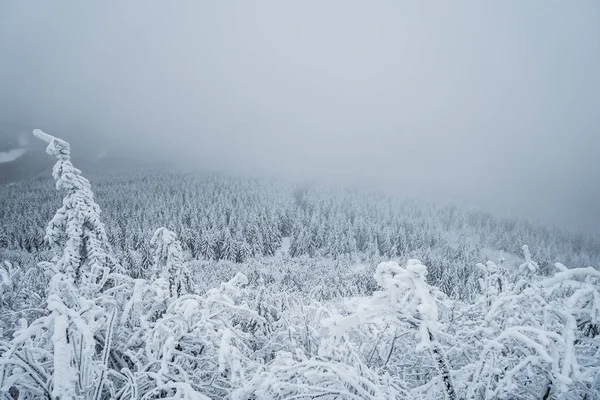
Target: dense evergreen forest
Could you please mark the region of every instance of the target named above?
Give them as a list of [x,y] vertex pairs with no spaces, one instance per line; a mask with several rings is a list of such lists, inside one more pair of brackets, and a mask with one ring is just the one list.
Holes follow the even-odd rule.
[[[205,174],[163,170],[133,169],[116,173],[94,173],[90,177],[106,222],[108,240],[119,262],[135,277],[152,268],[150,239],[157,226],[164,226],[176,233],[187,260],[196,260],[211,264],[221,260],[242,263],[275,255],[284,243],[285,256],[304,259],[308,267],[314,260],[332,259],[347,265],[362,262],[373,265],[382,260],[418,258],[428,264],[430,283],[440,286],[449,294],[459,294],[477,263],[504,258],[510,261],[522,257],[521,247],[526,244],[543,272],[549,274],[556,261],[575,267],[600,266],[600,240],[596,236],[574,233],[522,219],[496,216],[488,212],[395,198],[381,193],[355,190],[333,190],[314,185],[295,185],[272,179],[252,179],[221,174]],[[0,187],[0,249],[13,263],[21,264],[39,260],[49,248],[44,239],[45,227],[60,204],[60,196],[53,188],[52,178],[45,175]]]
[[292,184],[276,180],[149,169],[90,174],[87,181],[71,163],[69,144],[38,131],[36,136],[48,142],[48,153],[57,157],[52,179],[42,176],[0,186],[0,399],[148,399],[155,398],[216,399],[497,399],[592,399],[600,397],[600,244],[598,238],[515,218],[498,216],[483,211],[392,197],[381,193]]

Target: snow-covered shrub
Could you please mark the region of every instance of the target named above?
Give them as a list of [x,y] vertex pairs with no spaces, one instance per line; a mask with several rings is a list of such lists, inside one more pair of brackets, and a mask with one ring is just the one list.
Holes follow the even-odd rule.
[[44,274],[44,270],[35,264],[31,265],[29,259],[23,263],[19,264],[9,261],[0,262],[0,331],[0,341],[3,336],[7,337],[11,337],[15,328],[18,328],[18,321],[24,317],[28,322],[47,312],[43,307],[48,279]]
[[475,266],[483,273],[483,278],[479,279],[480,288],[482,296],[479,300],[484,302],[483,307],[487,310],[503,291],[508,290],[508,271],[502,267],[496,264],[492,261],[487,261],[485,265],[479,263]]
[[121,393],[144,395],[148,398],[178,398],[179,394],[193,398],[222,398],[244,380],[253,367],[249,361],[250,353],[248,349],[249,334],[240,329],[254,321],[261,322],[263,318],[239,301],[241,288],[247,281],[244,275],[238,274],[231,280],[201,296],[191,294],[170,298],[168,308],[155,320],[147,316],[153,314],[151,310],[156,290],[153,285],[137,279],[132,297],[125,308],[122,321],[133,327],[134,333],[122,343],[122,351],[131,362],[127,373],[129,380],[121,389]]
[[379,323],[383,321],[394,326],[399,331],[413,330],[417,335],[417,350],[429,350],[438,369],[447,395],[451,399],[456,399],[456,393],[445,356],[444,351],[438,340],[439,323],[438,318],[438,303],[443,302],[444,296],[426,283],[427,268],[419,261],[411,258],[404,269],[395,262],[385,262],[378,265],[375,275],[375,279],[381,290],[375,292],[361,308],[351,315],[331,318],[327,324],[334,338],[343,338],[350,328],[370,323]]
[[382,400],[391,400],[405,397],[406,393],[388,376],[381,376],[376,372],[363,366],[357,357],[342,362],[325,358],[306,358],[300,351],[294,354],[287,352],[279,352],[273,362],[269,364],[268,369],[254,378],[245,388],[236,390],[233,394],[232,398],[240,400],[249,398],[254,398],[258,400],[297,399],[313,399],[317,398],[330,399],[341,398],[345,399]]
[[[466,397],[476,399],[514,398],[517,393],[524,398],[538,398],[541,392],[547,399],[550,395],[565,398],[584,398],[600,391],[600,382],[597,378],[600,366],[597,356],[600,349],[600,342],[589,327],[598,326],[600,311],[600,271],[590,268],[567,269],[558,263],[559,272],[548,278],[519,279],[513,287],[507,287],[500,293],[493,291],[486,299],[491,301],[482,316],[480,326],[471,326],[470,337],[463,339],[474,343],[478,353],[477,360],[467,367],[471,374]],[[534,272],[529,268],[521,268],[522,273],[529,275]],[[526,255],[526,264],[535,265]]]

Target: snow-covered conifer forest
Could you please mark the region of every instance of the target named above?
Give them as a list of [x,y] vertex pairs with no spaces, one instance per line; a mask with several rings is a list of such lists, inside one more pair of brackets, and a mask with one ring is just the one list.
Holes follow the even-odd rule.
[[37,130],[34,135],[48,143],[47,152],[57,160],[51,174],[0,186],[0,399],[7,399],[296,399],[600,399],[600,242],[597,237],[574,233],[532,222],[459,207],[398,199],[378,193],[293,184],[275,180],[152,169],[85,175],[71,163],[69,143]]

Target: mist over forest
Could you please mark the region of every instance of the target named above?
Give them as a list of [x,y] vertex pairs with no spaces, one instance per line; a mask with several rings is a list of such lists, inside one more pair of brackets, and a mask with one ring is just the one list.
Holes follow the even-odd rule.
[[600,33],[600,5],[593,2],[509,1],[503,3],[380,1],[186,1],[20,2],[0,0],[0,400],[137,399],[595,399],[600,397]]

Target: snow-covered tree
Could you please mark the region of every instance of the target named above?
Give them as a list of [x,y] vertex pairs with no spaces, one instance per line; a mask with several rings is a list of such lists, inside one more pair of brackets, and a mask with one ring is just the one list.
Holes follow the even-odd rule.
[[184,263],[182,248],[174,232],[163,227],[156,230],[151,240],[151,244],[154,248],[154,268],[153,279],[161,279],[167,284],[169,297],[176,298],[188,292],[190,283],[189,277],[189,273]]
[[100,219],[101,210],[94,198],[89,181],[81,175],[81,171],[74,167],[70,159],[70,144],[36,129],[33,134],[40,139],[48,143],[47,153],[56,157],[57,161],[53,169],[53,176],[56,181],[56,188],[66,192],[62,207],[58,210],[46,229],[46,241],[58,252],[62,253],[56,265],[57,271],[64,274],[65,278],[72,281],[84,290],[98,290],[105,274],[115,267],[115,263],[111,256],[105,228]]
[[58,400],[66,400],[84,397],[92,398],[95,392],[102,392],[103,380],[94,375],[104,361],[96,349],[100,346],[95,335],[103,330],[107,330],[105,337],[109,340],[111,333],[106,311],[91,297],[100,293],[107,281],[113,263],[104,227],[99,218],[100,210],[94,200],[89,183],[70,162],[70,144],[36,129],[34,135],[48,143],[47,152],[58,159],[53,171],[57,189],[67,191],[62,206],[50,222],[46,231],[46,238],[56,253],[55,262],[42,263],[52,276],[46,301],[49,314],[37,319],[29,327],[25,321],[15,334],[3,356],[4,362],[0,370],[0,377],[20,386],[19,391],[22,398],[49,397]]

